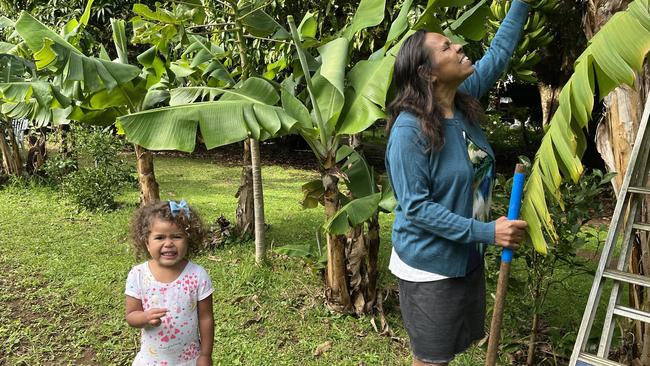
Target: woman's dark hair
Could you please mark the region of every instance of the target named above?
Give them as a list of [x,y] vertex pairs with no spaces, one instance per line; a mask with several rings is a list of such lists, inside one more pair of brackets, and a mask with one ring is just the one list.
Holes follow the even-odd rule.
[[188,241],[188,248],[187,255],[191,256],[197,252],[201,247],[206,234],[202,220],[196,211],[191,206],[187,217],[183,211],[173,215],[170,208],[169,201],[158,201],[142,207],[137,210],[131,220],[131,239],[137,258],[151,258],[147,249],[147,242],[153,219],[165,220],[174,224],[184,232]]
[[[424,135],[430,142],[429,148],[440,149],[444,143],[444,132],[442,123],[443,115],[433,93],[434,82],[422,77],[423,72],[428,74],[437,67],[430,56],[431,52],[424,44],[427,30],[419,30],[404,41],[396,58],[393,76],[393,84],[395,91],[395,96],[388,106],[389,118],[387,129],[389,133],[399,113],[405,111],[412,113],[417,117]],[[457,91],[454,102],[455,106],[471,121],[475,123],[485,120],[484,110],[477,99],[469,95]]]

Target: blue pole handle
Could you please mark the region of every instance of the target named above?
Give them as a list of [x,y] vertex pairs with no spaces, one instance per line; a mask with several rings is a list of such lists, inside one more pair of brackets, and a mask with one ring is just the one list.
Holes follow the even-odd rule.
[[[518,164],[514,175],[512,188],[509,205],[508,214],[507,216],[508,220],[517,220],[519,217],[525,179],[525,173],[523,173],[523,165],[520,169],[520,164]],[[509,263],[511,262],[514,254],[513,250],[506,248],[502,251],[501,262]]]

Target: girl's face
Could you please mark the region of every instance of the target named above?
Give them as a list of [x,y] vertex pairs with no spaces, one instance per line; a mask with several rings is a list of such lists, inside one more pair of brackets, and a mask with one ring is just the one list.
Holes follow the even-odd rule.
[[177,268],[182,264],[188,249],[188,241],[184,232],[174,223],[163,219],[156,218],[152,220],[147,241],[147,249],[152,259],[162,266],[172,268]]
[[424,43],[429,52],[436,69],[433,74],[439,83],[448,84],[459,84],[475,71],[471,61],[464,53],[462,47],[458,44],[451,43],[449,39],[443,35],[437,33],[429,32],[426,36]]

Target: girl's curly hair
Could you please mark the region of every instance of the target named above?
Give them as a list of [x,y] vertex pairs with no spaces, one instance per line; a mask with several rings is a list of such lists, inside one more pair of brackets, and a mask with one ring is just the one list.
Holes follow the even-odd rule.
[[153,219],[161,219],[176,224],[186,235],[188,242],[188,257],[197,252],[201,247],[206,234],[202,220],[196,211],[191,206],[189,209],[189,217],[188,219],[183,211],[174,216],[172,215],[169,203],[169,201],[159,201],[142,207],[137,210],[131,220],[130,231],[131,239],[137,258],[151,258],[147,248],[147,241]]

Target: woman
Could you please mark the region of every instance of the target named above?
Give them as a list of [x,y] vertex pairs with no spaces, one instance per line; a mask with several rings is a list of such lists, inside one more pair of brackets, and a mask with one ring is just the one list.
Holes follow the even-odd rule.
[[484,57],[474,65],[464,54],[461,46],[450,42],[444,35],[419,30],[405,41],[397,55],[393,76],[397,94],[389,106],[391,117],[388,126],[390,133],[386,156],[387,170],[398,202],[392,235],[393,247],[389,268],[399,279],[401,313],[410,339],[414,365],[446,365],[459,353],[484,336],[485,312],[485,289],[483,254],[486,243],[517,250],[527,226],[525,221],[502,218],[487,222],[494,177],[494,154],[478,124],[483,118],[483,111],[478,101],[502,74],[518,42],[529,8],[522,0],[515,0]]

